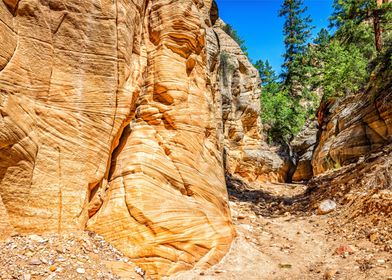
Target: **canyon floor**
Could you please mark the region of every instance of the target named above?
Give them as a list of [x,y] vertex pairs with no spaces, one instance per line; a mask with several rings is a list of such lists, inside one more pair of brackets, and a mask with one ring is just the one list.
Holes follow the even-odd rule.
[[[379,238],[383,234],[375,232],[369,235],[363,225],[356,225],[356,222],[349,222],[350,226],[345,226],[339,218],[339,204],[334,212],[324,215],[318,215],[302,207],[307,204],[306,186],[299,184],[255,184],[244,189],[241,183],[234,182],[229,189],[233,220],[237,231],[237,236],[229,253],[220,263],[205,271],[195,270],[182,273],[170,278],[179,280],[198,279],[277,279],[374,279],[392,280],[392,240]],[[92,233],[84,233],[79,235],[59,236],[55,235],[37,236],[15,236],[0,244],[0,279],[133,279],[150,279],[146,274],[100,237]]]
[[[379,235],[375,230],[371,236],[367,234],[363,224],[350,223],[348,227],[343,226],[339,216],[339,204],[335,211],[325,215],[318,215],[300,208],[307,203],[306,186],[291,184],[264,184],[251,186],[247,186],[246,190],[233,186],[229,189],[230,195],[232,214],[238,235],[229,253],[222,262],[207,271],[191,272],[184,273],[174,278],[179,280],[194,279],[264,279],[268,280],[305,279],[355,279],[388,280],[392,279],[392,240],[384,239],[380,242],[375,242],[374,237]],[[358,227],[363,229],[358,232]]]

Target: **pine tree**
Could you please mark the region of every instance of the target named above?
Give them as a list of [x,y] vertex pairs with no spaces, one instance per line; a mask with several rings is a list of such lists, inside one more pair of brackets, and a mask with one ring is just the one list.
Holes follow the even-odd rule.
[[382,33],[384,19],[390,11],[391,4],[388,4],[391,0],[334,0],[333,5],[334,11],[330,19],[330,26],[338,28],[337,35],[347,42],[355,42],[362,39],[357,37],[358,30],[361,26],[362,23],[371,21],[373,23],[374,45],[377,51],[380,52],[383,46]]
[[328,45],[331,39],[331,35],[329,33],[327,29],[323,28],[322,28],[317,35],[313,42],[317,45],[323,47]]
[[304,5],[303,0],[284,0],[279,15],[285,19],[283,30],[285,49],[283,69],[282,77],[283,77],[285,86],[292,96],[298,95],[294,92],[306,75],[304,72],[303,63],[301,63],[301,57],[305,52],[308,41],[311,35],[311,23],[312,21],[310,17],[305,15],[307,9]]
[[262,60],[257,60],[255,64],[254,63],[254,67],[258,70],[261,81],[261,85],[264,86],[265,86],[273,82],[277,82],[278,77],[267,59],[265,62]]

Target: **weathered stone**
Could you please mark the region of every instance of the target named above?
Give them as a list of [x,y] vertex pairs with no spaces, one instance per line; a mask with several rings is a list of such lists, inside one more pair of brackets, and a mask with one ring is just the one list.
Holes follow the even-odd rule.
[[354,248],[353,250],[352,246],[348,245],[342,245],[337,248],[336,247],[335,254],[336,254],[340,256],[346,256],[350,255],[354,253]]
[[361,157],[367,155],[381,147],[386,145],[392,143],[392,83],[391,79],[392,75],[391,70],[387,70],[378,74],[370,84],[369,88],[366,91],[353,96],[350,96],[339,102],[331,101],[322,104],[318,112],[320,132],[319,142],[314,152],[312,163],[314,175],[317,175],[329,170],[337,169],[341,167],[355,162]]
[[[4,0],[0,2],[0,40],[4,43],[0,49],[0,216],[0,232],[4,238],[13,233],[69,232],[87,229],[99,233],[109,242],[121,250],[151,276],[156,278],[194,267],[204,267],[217,263],[229,249],[234,234],[229,209],[224,172],[241,177],[247,181],[284,181],[288,165],[265,143],[260,120],[259,75],[236,43],[222,30],[216,5],[212,0],[156,1],[139,0],[131,1],[26,1]],[[66,246],[58,251],[66,252]]]
[[224,32],[222,28],[225,24],[222,20],[218,19],[215,24],[212,31],[207,38],[210,46],[208,54],[210,58],[210,68],[219,63],[219,67],[215,75],[216,81],[212,83],[218,85],[215,89],[219,94],[222,106],[222,126],[224,141],[224,155],[226,171],[229,174],[239,176],[248,182],[257,181],[285,181],[288,167],[284,159],[281,158],[276,151],[267,145],[265,137],[262,131],[262,126],[260,118],[260,80],[258,72],[243,53],[241,49],[238,45],[229,35]]
[[76,269],[76,272],[79,274],[84,274],[85,273],[85,269],[80,267]]
[[313,155],[313,152],[317,143],[317,135],[318,129],[316,120],[309,120],[305,125],[301,132],[298,134],[290,144],[293,150],[295,159],[295,170],[292,176],[292,181],[306,181],[310,180],[313,176],[313,172],[311,163]]
[[327,199],[322,201],[321,201],[319,206],[318,209],[318,214],[321,215],[327,214],[335,210],[337,205],[336,204],[333,200]]
[[39,260],[40,259],[35,258],[34,258],[30,260],[29,264],[32,265],[39,265],[43,263]]
[[23,233],[64,232],[88,228],[102,235],[155,277],[166,275],[195,266],[206,266],[216,263],[229,248],[233,235],[225,185],[220,128],[216,120],[223,118],[212,93],[206,43],[211,1],[148,1],[142,0],[130,1],[19,1],[0,1],[0,37],[3,44],[0,50],[0,178],[0,230],[3,235],[17,231]]

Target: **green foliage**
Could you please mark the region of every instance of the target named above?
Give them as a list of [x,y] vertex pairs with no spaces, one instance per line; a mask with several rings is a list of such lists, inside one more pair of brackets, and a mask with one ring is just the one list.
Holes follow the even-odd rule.
[[346,46],[335,40],[331,40],[330,44],[320,45],[311,50],[310,51],[310,56],[316,60],[316,62],[311,71],[310,85],[314,88],[321,88],[324,93],[324,98],[337,97],[342,97],[354,93],[364,86],[369,77],[368,70],[368,61],[358,47],[352,44]]
[[337,28],[335,35],[335,37],[343,43],[348,44],[355,44],[366,53],[370,59],[375,53],[374,40],[374,31],[372,26],[370,23],[372,12],[376,7],[376,0],[334,0],[333,5],[334,11],[330,18],[330,27],[334,27]]
[[383,40],[386,41],[387,45],[391,42],[392,18],[392,3],[385,3],[378,7],[377,8],[376,0],[334,0],[333,5],[334,11],[330,18],[330,27],[334,27],[337,28],[335,35],[336,38],[346,44],[356,44],[368,59],[372,59],[376,57],[375,46],[373,21],[374,19],[375,11],[380,19]]
[[364,57],[359,48],[354,45],[350,45],[346,47],[335,41],[326,48],[326,52],[324,56],[323,79],[321,82],[325,97],[334,96],[343,96],[355,93],[357,91],[362,87],[363,87],[368,78],[368,73],[367,68],[368,64],[368,60]]
[[238,33],[230,24],[226,24],[226,25],[222,27],[223,31],[227,34],[235,41],[236,41],[245,55],[248,56],[248,53],[246,45],[244,40],[240,37]]
[[339,161],[335,162],[331,157],[332,156],[328,155],[324,158],[325,166],[326,164],[327,169],[332,170],[340,169],[342,166],[340,162]]
[[278,78],[275,72],[267,59],[265,62],[262,60],[257,60],[255,64],[254,63],[254,67],[258,70],[261,81],[261,85],[264,86],[266,86],[273,82],[275,82],[279,79]]
[[314,39],[314,43],[320,46],[324,47],[328,45],[331,39],[331,35],[329,33],[327,29],[323,28],[322,28],[317,35],[318,36]]
[[[307,9],[303,5],[303,0],[283,0],[280,16],[285,17],[284,32],[285,49],[282,80],[279,80],[268,61],[256,61],[255,66],[259,72],[262,82],[261,104],[262,108],[261,117],[271,142],[289,142],[300,130],[309,116],[314,114],[319,98],[315,94],[320,91],[324,99],[333,98],[339,98],[353,94],[366,87],[366,83],[376,83],[378,90],[391,86],[392,34],[392,3],[382,5],[377,7],[375,0],[334,0],[333,5],[334,11],[330,19],[331,27],[335,29],[334,34],[330,34],[326,29],[321,29],[312,44],[307,44],[310,34],[310,18],[303,15]],[[373,25],[373,18],[378,18],[381,26],[384,48],[376,52],[375,41],[375,30],[381,30]],[[340,163],[330,162],[332,168],[339,168]],[[373,70],[373,76],[369,75]]]
[[268,136],[270,142],[281,143],[287,143],[303,126],[306,120],[306,111],[299,105],[297,100],[287,93],[289,91],[283,89],[282,85],[275,72],[267,61],[258,60],[255,64],[255,66],[259,72],[262,82],[261,105],[262,109],[261,118],[266,128]]
[[384,34],[383,32],[384,38],[385,49],[386,48],[392,48],[392,2],[385,4],[382,7],[382,11],[383,11],[382,15],[383,15],[381,20],[383,28]]
[[304,5],[302,0],[284,0],[280,11],[279,16],[285,19],[283,30],[285,48],[283,69],[282,76],[284,80],[285,86],[293,96],[297,85],[301,83],[306,75],[302,62],[307,42],[310,39],[312,26],[310,25],[312,21],[310,17],[304,15],[307,9]]
[[376,4],[376,0],[334,0],[332,5],[334,10],[330,18],[330,26],[338,28],[338,32],[344,32],[349,35],[355,26],[360,24],[366,19],[367,19],[370,11],[375,8]]
[[368,86],[368,93],[372,96],[373,100],[377,98],[378,95],[384,91],[389,91],[392,87],[392,46],[387,47],[389,48],[385,48],[385,50],[378,55],[377,59],[373,61],[374,67],[371,74],[370,79]]
[[[283,143],[288,143],[292,138],[295,135],[299,132],[305,123],[306,119],[306,111],[290,96],[286,90],[276,90],[280,87],[278,84],[274,83],[268,87],[270,88],[262,91],[261,97],[262,111],[261,118],[263,122],[267,127],[267,131],[270,142]],[[272,93],[270,91],[272,87]]]
[[287,143],[300,131],[309,115],[310,111],[302,105],[304,99],[311,100],[312,93],[307,90],[305,83],[308,79],[308,70],[306,64],[306,58],[307,43],[311,34],[310,17],[304,15],[307,9],[303,4],[303,0],[284,0],[279,15],[285,19],[283,32],[284,36],[285,49],[283,69],[282,77],[282,81],[280,81],[267,60],[264,62],[260,60],[255,63],[255,67],[258,69],[261,79],[262,90],[261,99],[262,112],[261,116],[262,120],[265,125],[270,141],[278,143]]

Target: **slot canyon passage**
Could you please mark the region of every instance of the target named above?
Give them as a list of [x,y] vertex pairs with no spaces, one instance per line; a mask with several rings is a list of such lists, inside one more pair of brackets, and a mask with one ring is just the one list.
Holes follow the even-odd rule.
[[[392,279],[392,74],[391,67],[379,70],[362,93],[320,106],[316,125],[307,125],[291,144],[298,158],[295,163],[281,147],[269,145],[260,118],[260,75],[238,45],[224,30],[225,23],[220,19],[216,3],[211,0],[98,0],[0,0],[0,279],[321,279]],[[335,203],[335,209],[328,213],[321,213],[320,206],[327,201]],[[298,183],[287,184],[288,176]]]

